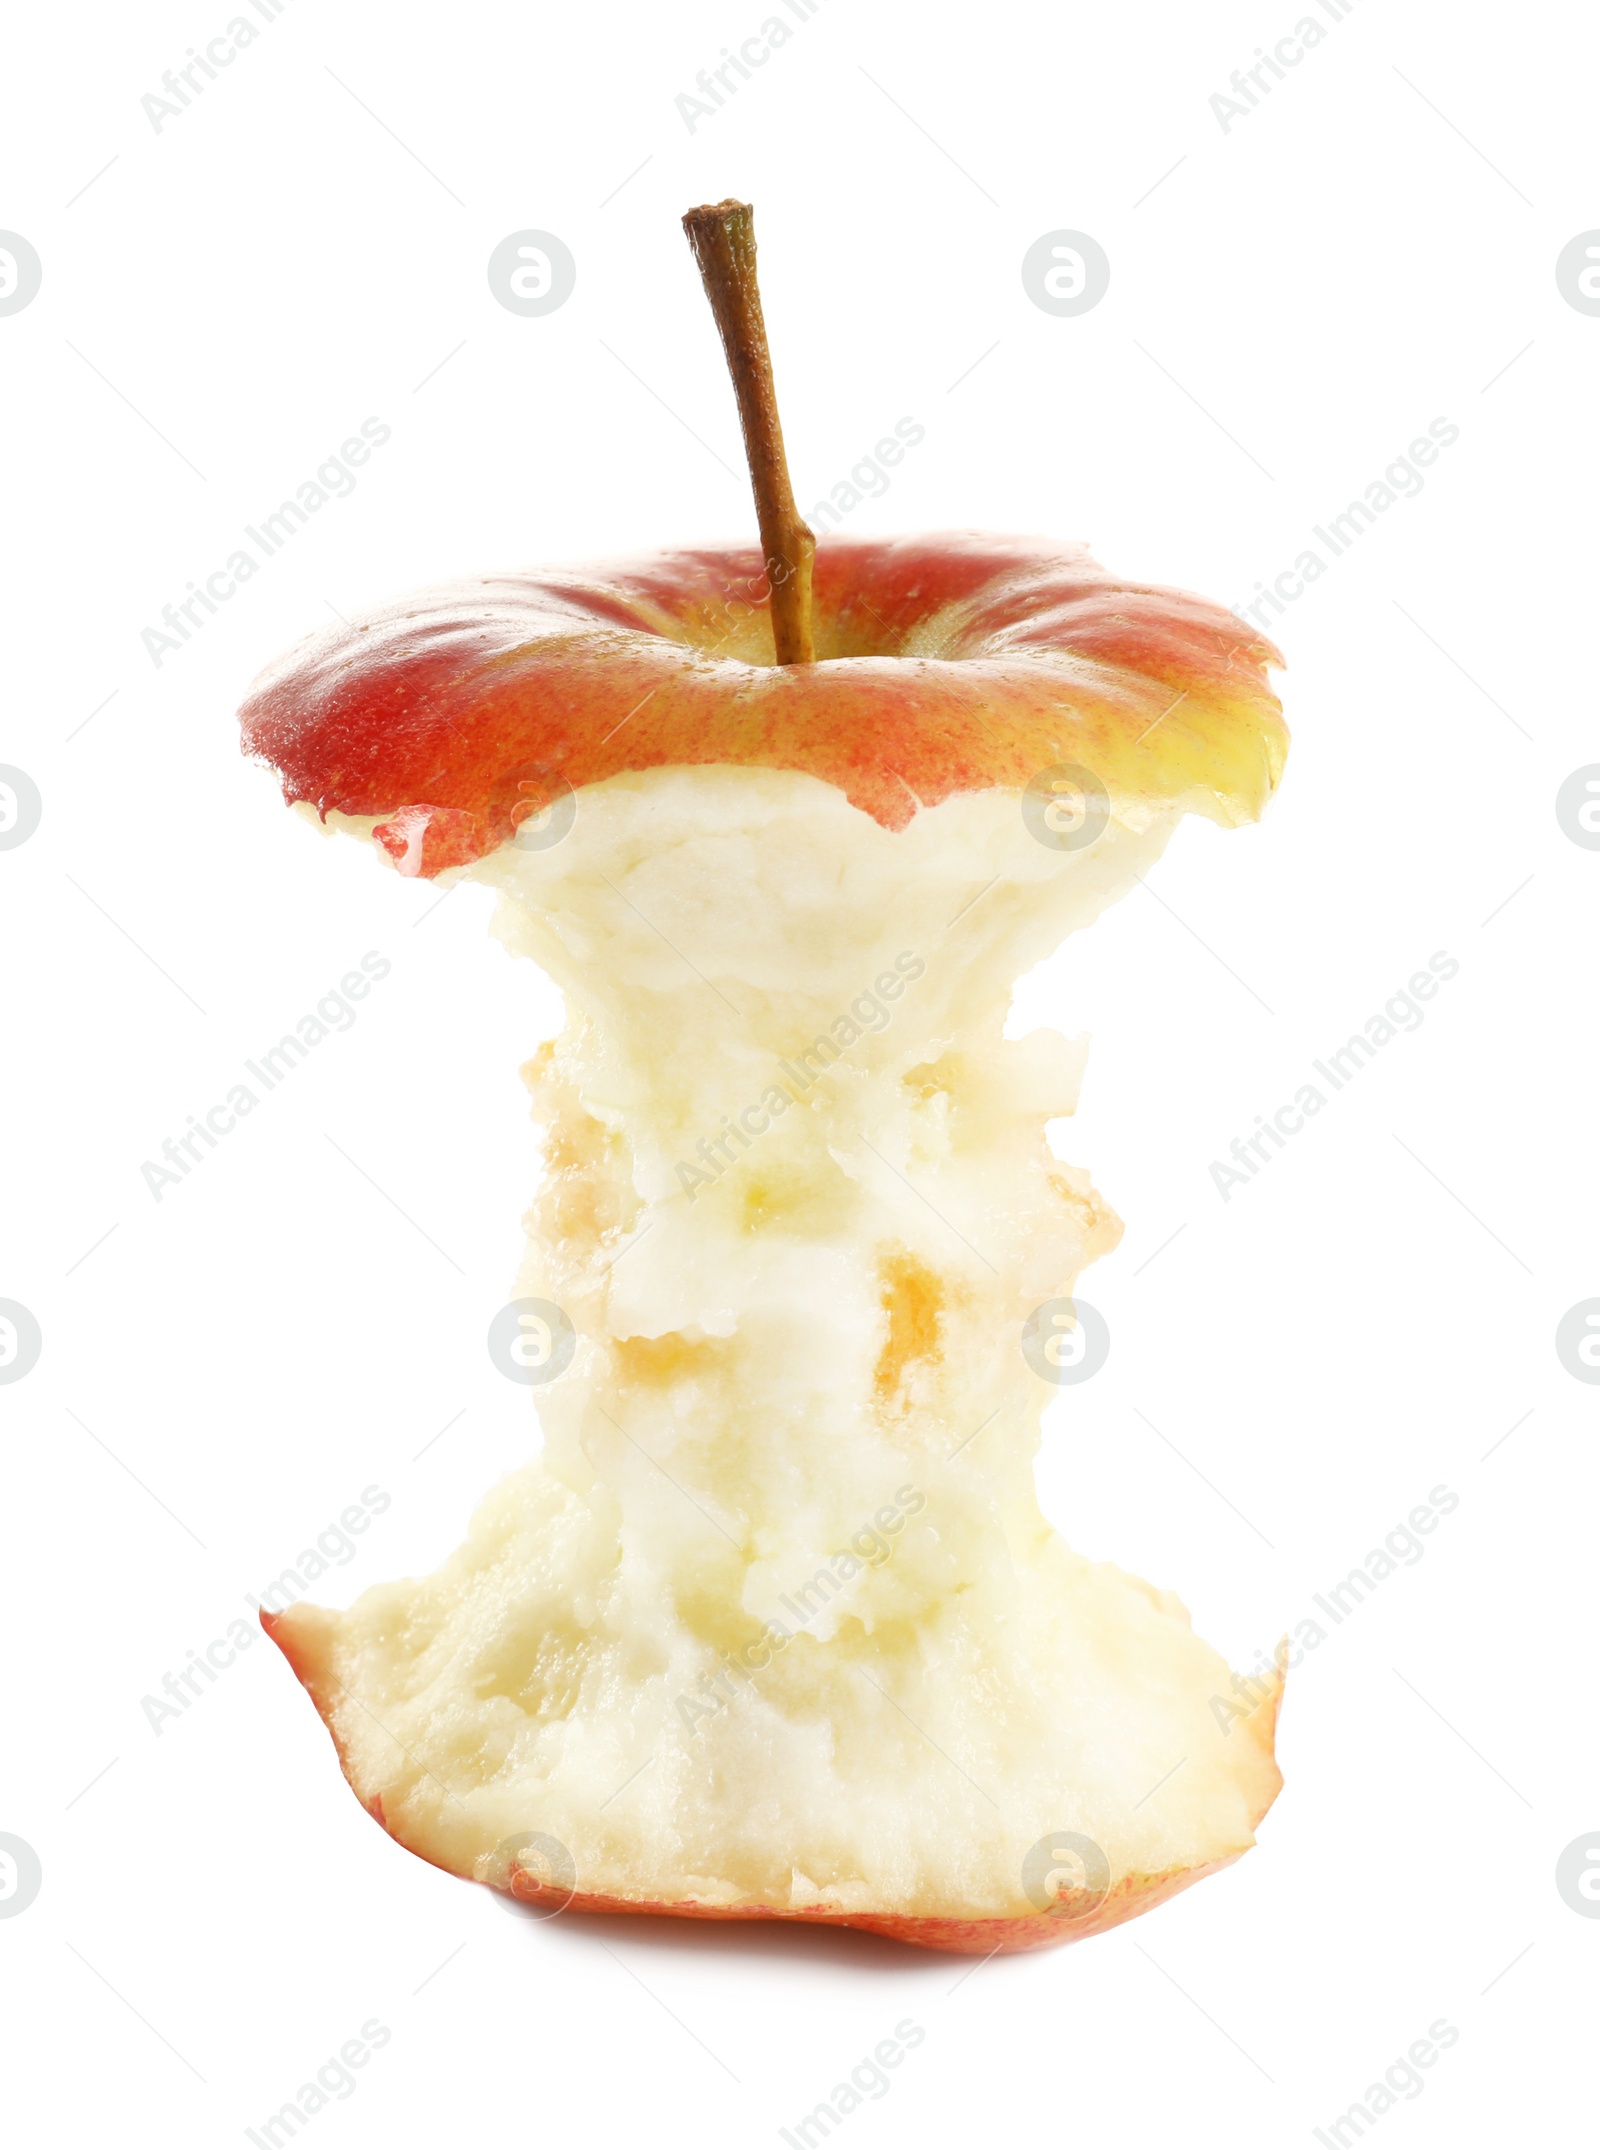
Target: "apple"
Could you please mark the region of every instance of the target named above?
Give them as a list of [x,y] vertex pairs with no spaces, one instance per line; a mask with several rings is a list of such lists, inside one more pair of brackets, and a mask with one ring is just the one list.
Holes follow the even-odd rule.
[[722,766],[800,771],[826,782],[891,832],[951,796],[996,788],[1018,793],[1043,770],[1065,763],[1087,767],[1131,810],[1178,808],[1230,824],[1258,816],[1282,769],[1287,737],[1264,668],[1278,653],[1232,615],[1196,597],[1113,577],[1079,545],[957,531],[906,538],[831,537],[817,547],[813,580],[817,662],[796,668],[772,663],[764,559],[751,548],[694,550],[571,570],[490,576],[418,594],[314,635],[258,680],[241,712],[246,748],[279,769],[287,798],[349,818],[373,818],[375,837],[406,874],[432,876],[491,853],[553,789],[582,788],[645,769]]
[[313,638],[259,681],[242,711],[246,748],[276,766],[288,797],[410,874],[474,880],[497,891],[496,932],[561,984],[570,1020],[525,1069],[548,1152],[500,1365],[537,1390],[544,1450],[490,1494],[435,1575],[374,1587],[344,1614],[301,1603],[263,1620],[312,1697],[361,1802],[410,1851],[545,1908],[829,1922],[958,1952],[1037,1948],[1118,1924],[1241,1855],[1281,1784],[1273,1747],[1282,1673],[1237,1680],[1170,1594],[1071,1551],[1039,1512],[1032,1475],[1043,1405],[1086,1368],[1092,1328],[1071,1293],[1121,1227],[1084,1172],[1054,1155],[1045,1123],[1074,1109],[1084,1050],[1049,1031],[1007,1038],[1012,983],[1150,871],[1184,813],[1236,825],[1260,814],[1286,751],[1267,644],[1203,600],[1113,578],[1076,545],[965,534],[811,542],[788,493],[744,209],[724,203],[688,219],[728,350],[752,464],[763,548],[692,551],[569,572],[502,575],[414,598]]

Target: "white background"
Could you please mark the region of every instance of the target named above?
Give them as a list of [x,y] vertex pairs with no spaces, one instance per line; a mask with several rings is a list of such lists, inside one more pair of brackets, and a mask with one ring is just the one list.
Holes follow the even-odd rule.
[[[1556,1321],[1599,1288],[1593,1127],[1596,855],[1561,833],[1556,788],[1600,753],[1592,659],[1599,326],[1558,294],[1556,254],[1599,219],[1591,97],[1600,33],[1578,9],[1359,4],[1227,132],[1207,101],[1294,24],[1299,3],[953,10],[832,0],[692,135],[673,99],[762,21],[767,2],[567,9],[297,1],[159,134],[138,100],[228,20],[231,0],[13,16],[0,220],[39,249],[42,293],[1,325],[7,705],[0,754],[40,787],[39,833],[1,858],[8,1133],[0,1284],[43,1328],[39,1365],[0,1394],[6,1697],[0,1823],[42,1858],[39,1900],[0,1927],[5,2096],[31,2106],[21,2140],[238,2143],[372,2017],[392,2038],[306,2134],[315,2142],[771,2143],[907,2015],[926,2039],[842,2132],[854,2146],[989,2138],[1273,2146],[1312,2139],[1440,2017],[1460,2038],[1372,2132],[1396,2144],[1585,2139],[1599,1927],[1558,1896],[1557,1855],[1600,1822],[1593,1698],[1596,1403],[1556,1359]],[[483,1331],[509,1289],[538,1162],[517,1065],[561,1020],[554,993],[486,939],[487,895],[405,883],[301,825],[238,751],[232,712],[259,666],[327,617],[460,572],[753,534],[730,393],[678,215],[729,192],[754,199],[790,456],[804,505],[908,415],[928,434],[851,528],[989,527],[1087,539],[1112,567],[1242,603],[1441,416],[1460,440],[1278,623],[1293,744],[1283,789],[1259,829],[1182,829],[1153,883],[1028,982],[1025,1015],[1095,1036],[1081,1112],[1060,1134],[1129,1224],[1085,1289],[1113,1326],[1111,1363],[1048,1419],[1040,1490],[1071,1542],[1176,1589],[1235,1664],[1254,1660],[1439,1484],[1459,1509],[1293,1676],[1281,1730],[1286,1789],[1247,1859],[1148,1918],[1079,1947],[981,1966],[842,1934],[525,1918],[397,1850],[357,1808],[307,1700],[264,1640],[157,1737],[140,1705],[370,1483],[392,1499],[323,1598],[437,1562],[485,1488],[535,1443],[527,1396],[490,1367]],[[359,1014],[158,1204],[140,1170],[370,948],[394,966]],[[140,634],[370,415],[393,429],[360,478],[159,668]],[[1208,1169],[1439,949],[1460,975],[1303,1134],[1225,1203]],[[575,296],[542,320],[502,310],[484,276],[494,243],[527,225],[559,233],[579,263]],[[1093,233],[1113,263],[1109,297],[1076,320],[1029,303],[1021,255],[1058,226]]]

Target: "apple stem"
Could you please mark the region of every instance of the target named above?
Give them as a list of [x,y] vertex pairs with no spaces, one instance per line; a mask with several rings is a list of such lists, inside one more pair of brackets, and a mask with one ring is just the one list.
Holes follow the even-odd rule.
[[812,563],[816,538],[798,513],[790,483],[757,278],[752,206],[731,199],[689,210],[682,219],[718,327],[737,400],[771,598],[773,637],[778,665],[814,662],[811,611]]

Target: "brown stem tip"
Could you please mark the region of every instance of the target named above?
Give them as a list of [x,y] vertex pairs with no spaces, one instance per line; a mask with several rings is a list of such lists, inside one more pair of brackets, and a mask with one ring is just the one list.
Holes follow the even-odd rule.
[[771,610],[776,658],[780,665],[812,662],[811,589],[815,537],[798,513],[790,483],[758,286],[752,207],[731,199],[689,210],[682,219],[719,330],[737,400],[771,595]]

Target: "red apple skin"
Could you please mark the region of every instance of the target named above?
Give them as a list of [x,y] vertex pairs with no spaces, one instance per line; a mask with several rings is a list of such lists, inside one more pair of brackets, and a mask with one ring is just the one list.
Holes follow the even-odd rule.
[[[1071,1917],[1060,1911],[1009,1918],[971,1919],[849,1913],[761,1905],[711,1905],[695,1900],[663,1901],[554,1890],[529,1871],[513,1865],[509,1895],[532,1906],[556,1904],[560,1912],[684,1918],[723,1921],[769,1920],[853,1927],[913,1946],[951,1953],[979,1955],[1030,1952],[1088,1938],[1143,1914],[1197,1882],[1235,1863],[1238,1855],[1153,1875],[1125,1875],[1087,1916]],[[332,1738],[347,1782],[351,1782],[347,1760],[331,1715],[293,1650],[292,1632],[283,1631],[282,1616],[260,1610],[261,1628],[276,1642],[309,1695]],[[1273,1691],[1249,1715],[1270,1756],[1284,1687],[1281,1675]],[[445,1872],[454,1872],[410,1846],[388,1826],[380,1794],[361,1805],[397,1844]],[[1251,1817],[1252,1830],[1259,1825],[1282,1785],[1277,1771],[1268,1800]]]
[[889,831],[956,792],[1023,788],[1040,771],[1066,762],[1093,770],[1117,803],[1149,800],[1233,823],[1257,817],[1282,771],[1287,736],[1265,667],[1283,661],[1271,644],[1231,614],[1193,595],[1116,579],[1077,545],[958,531],[894,539],[837,536],[820,541],[813,580],[818,663],[783,667],[716,653],[731,638],[752,655],[769,646],[760,555],[749,549],[686,551],[579,569],[487,577],[423,593],[318,633],[261,675],[240,713],[245,750],[277,768],[288,800],[359,817],[385,817],[373,834],[405,874],[430,876],[498,848],[555,779],[579,789],[624,771],[713,764],[800,770],[832,784]]

